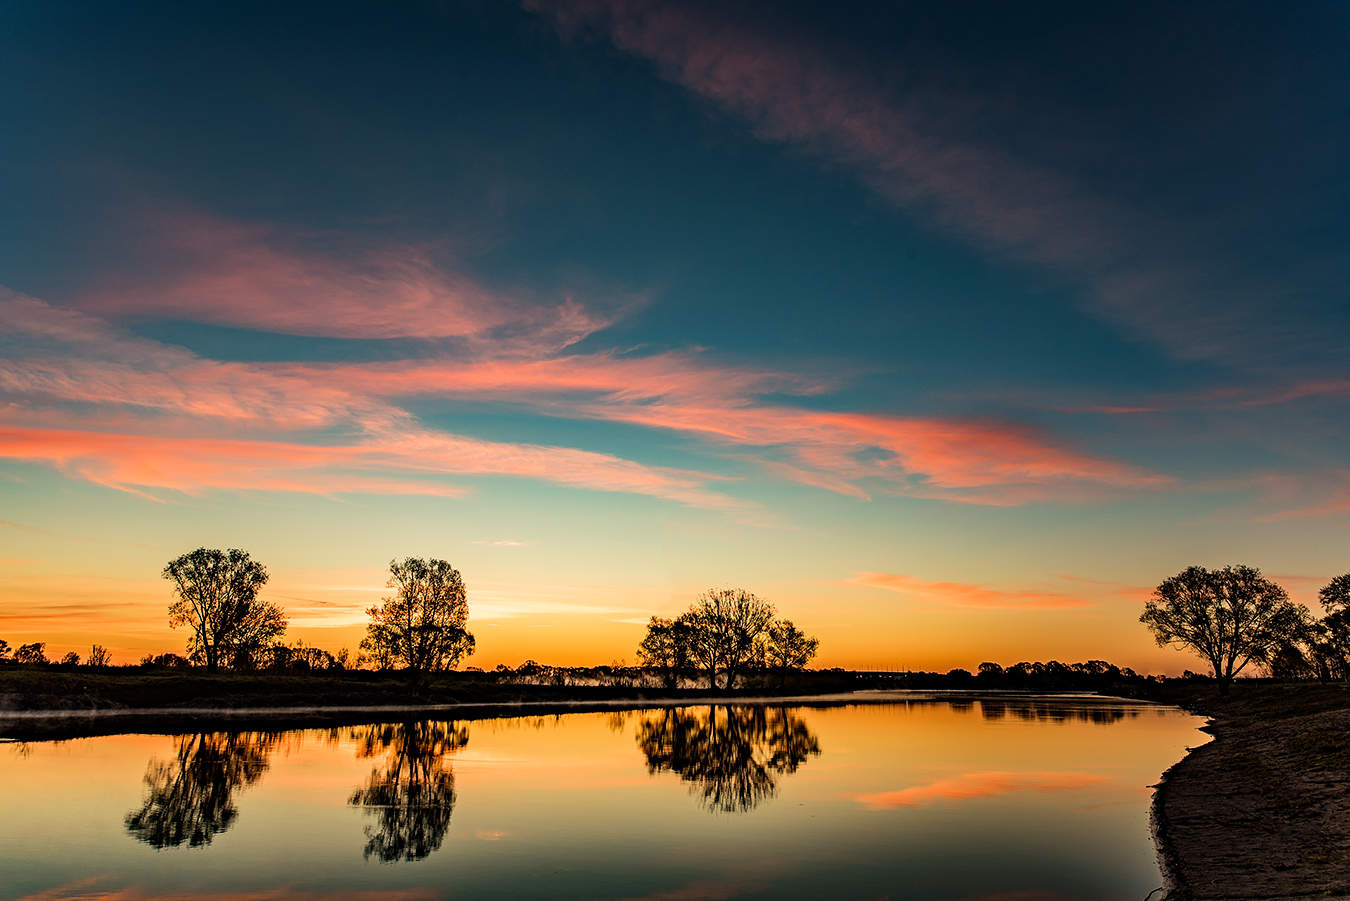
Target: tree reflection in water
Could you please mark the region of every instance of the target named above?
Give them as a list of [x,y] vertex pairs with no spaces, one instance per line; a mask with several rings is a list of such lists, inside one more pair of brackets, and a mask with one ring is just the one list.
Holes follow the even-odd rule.
[[184,735],[175,738],[176,754],[171,762],[152,757],[145,776],[146,796],[141,808],[127,814],[125,820],[126,829],[135,838],[158,849],[186,844],[195,847],[209,844],[215,835],[230,829],[238,814],[233,798],[238,789],[256,782],[269,769],[269,757],[281,738],[275,733],[237,732]]
[[453,723],[420,721],[398,724],[380,724],[359,728],[352,734],[357,741],[357,756],[364,758],[383,757],[383,761],[372,770],[366,785],[354,791],[348,803],[365,808],[377,818],[375,823],[364,828],[368,840],[363,855],[387,862],[423,860],[440,847],[447,833],[455,801],[454,774],[445,756],[464,747],[468,741],[468,728]]
[[715,706],[707,708],[668,708],[639,722],[637,741],[647,761],[649,773],[674,772],[687,783],[709,811],[748,812],[777,793],[777,776],[793,773],[809,757],[820,754],[819,741],[802,719],[786,708],[769,708],[762,706]]

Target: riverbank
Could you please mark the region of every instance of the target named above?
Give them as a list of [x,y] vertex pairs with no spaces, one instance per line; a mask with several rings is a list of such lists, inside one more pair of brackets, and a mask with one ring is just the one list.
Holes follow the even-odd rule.
[[530,682],[481,673],[439,673],[416,690],[399,675],[371,673],[215,673],[129,668],[97,671],[12,668],[0,671],[0,739],[41,740],[135,732],[167,733],[247,728],[275,730],[422,718],[473,719],[689,704],[763,703],[817,706],[875,702],[944,702],[966,704],[998,698],[1001,713],[1029,718],[1068,716],[1062,702],[1075,701],[1076,714],[1085,718],[1119,717],[1118,706],[1145,702],[1116,696],[1070,691],[905,688],[893,680],[840,671],[803,672],[780,678],[749,679],[735,690],[710,692],[706,687],[668,688],[649,686]]
[[1162,865],[1171,901],[1350,897],[1350,685],[1237,685],[1227,699],[1210,689],[1169,692],[1162,698],[1212,718],[1207,730],[1215,739],[1194,749],[1167,772],[1155,795],[1153,816]]

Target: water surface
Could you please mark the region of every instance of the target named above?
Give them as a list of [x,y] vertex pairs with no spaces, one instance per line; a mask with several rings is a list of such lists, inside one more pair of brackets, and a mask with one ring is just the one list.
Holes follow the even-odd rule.
[[766,705],[702,706],[450,722],[419,720],[283,732],[261,729],[166,735],[124,735],[0,746],[0,897],[53,899],[284,898],[529,898],[674,899],[858,897],[1006,901],[1142,898],[1160,883],[1147,818],[1151,783],[1201,737],[1198,719],[1169,708],[1063,699],[897,700],[823,707]]

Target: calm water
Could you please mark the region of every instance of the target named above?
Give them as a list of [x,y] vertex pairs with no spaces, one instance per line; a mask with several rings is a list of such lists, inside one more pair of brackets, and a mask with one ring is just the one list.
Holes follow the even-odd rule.
[[7,898],[480,898],[485,897],[699,899],[742,897],[850,897],[1021,901],[1116,898],[1137,901],[1160,883],[1148,827],[1149,786],[1201,736],[1198,719],[1170,709],[1075,701],[899,702],[831,707],[767,706],[698,707],[453,722],[415,721],[320,730],[111,736],[54,743],[0,744],[0,896]]

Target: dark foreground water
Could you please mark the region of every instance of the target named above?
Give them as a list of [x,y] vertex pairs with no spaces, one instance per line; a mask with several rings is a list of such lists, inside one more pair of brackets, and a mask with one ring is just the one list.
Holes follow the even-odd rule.
[[1197,719],[1170,708],[1010,699],[967,702],[903,700],[822,708],[766,705],[695,707],[454,722],[416,720],[333,729],[110,736],[54,743],[0,744],[0,897],[44,899],[294,898],[471,898],[696,899],[841,897],[1033,901],[1142,898],[1160,883],[1148,826],[1149,785],[1201,738]]

